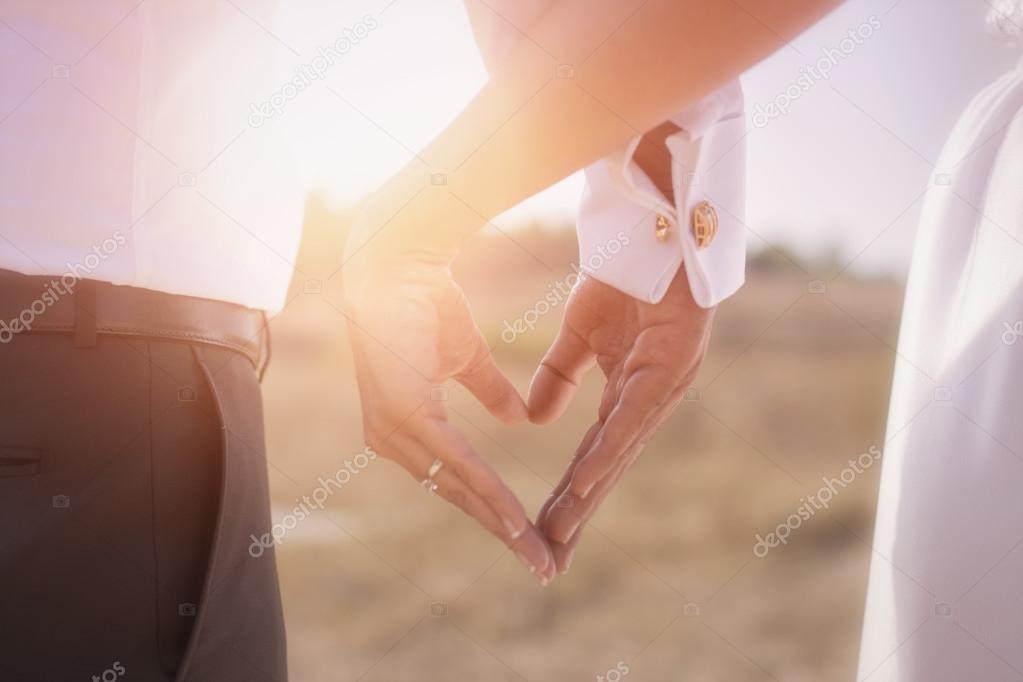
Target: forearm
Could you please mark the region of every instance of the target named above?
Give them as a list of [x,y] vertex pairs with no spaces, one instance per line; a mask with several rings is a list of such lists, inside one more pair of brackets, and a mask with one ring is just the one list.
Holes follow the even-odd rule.
[[[452,255],[461,240],[498,214],[667,120],[670,116],[713,91],[780,46],[838,4],[841,0],[739,0],[709,3],[704,0],[658,0],[624,3],[619,0],[560,0],[530,29],[464,111],[393,180],[389,189],[390,205],[379,210],[376,223],[387,221],[387,229],[381,232],[380,244]],[[572,78],[555,78],[558,64],[572,65]],[[430,183],[431,176],[445,183],[439,192]]]

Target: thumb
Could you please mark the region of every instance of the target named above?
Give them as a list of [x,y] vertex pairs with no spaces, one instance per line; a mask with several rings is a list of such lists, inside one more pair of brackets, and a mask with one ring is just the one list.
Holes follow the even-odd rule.
[[595,356],[588,344],[579,334],[569,327],[562,326],[560,332],[541,362],[531,382],[528,395],[529,420],[538,424],[548,423],[562,414],[586,371],[594,364]]
[[511,425],[521,423],[527,419],[526,404],[510,381],[497,366],[490,351],[482,337],[480,337],[477,351],[469,367],[463,372],[456,376],[457,380],[471,392],[493,415],[506,424]]

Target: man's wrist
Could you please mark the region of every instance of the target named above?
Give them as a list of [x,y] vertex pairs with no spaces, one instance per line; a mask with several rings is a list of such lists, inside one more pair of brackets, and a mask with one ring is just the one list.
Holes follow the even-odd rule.
[[666,141],[668,137],[680,131],[680,127],[669,120],[644,134],[633,155],[633,160],[638,166],[650,179],[665,198],[669,204],[674,204],[675,199],[672,178],[672,156],[666,145]]

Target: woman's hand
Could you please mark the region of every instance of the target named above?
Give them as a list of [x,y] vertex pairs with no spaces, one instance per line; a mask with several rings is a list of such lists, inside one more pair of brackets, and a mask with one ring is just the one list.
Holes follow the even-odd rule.
[[419,253],[394,252],[385,238],[349,258],[344,271],[345,309],[351,333],[367,443],[381,455],[400,463],[418,481],[426,481],[432,463],[439,460],[443,465],[433,478],[436,493],[462,509],[509,546],[544,585],[554,574],[554,561],[545,539],[530,522],[520,502],[494,470],[447,419],[443,404],[434,391],[452,377],[464,385],[500,420],[510,425],[526,420],[525,404],[510,382],[495,365],[488,346],[474,322],[465,297],[452,278],[445,258]]

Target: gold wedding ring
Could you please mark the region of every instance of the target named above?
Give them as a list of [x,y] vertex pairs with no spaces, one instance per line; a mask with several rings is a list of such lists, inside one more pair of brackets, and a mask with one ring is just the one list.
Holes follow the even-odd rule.
[[437,475],[444,466],[443,462],[439,459],[435,459],[431,464],[427,472],[427,479],[433,479]]
[[425,488],[428,494],[434,492],[438,489],[438,485],[433,480],[436,475],[440,472],[444,465],[440,459],[435,459],[428,468],[426,478],[421,481],[422,488]]

